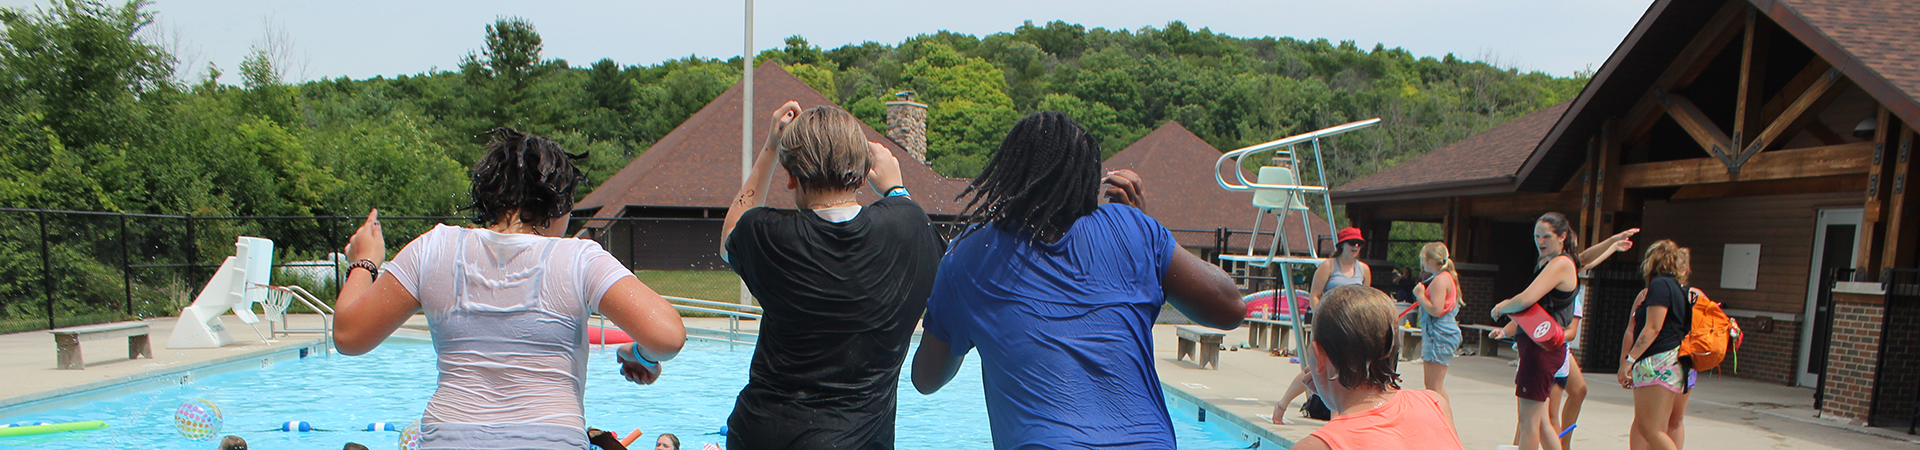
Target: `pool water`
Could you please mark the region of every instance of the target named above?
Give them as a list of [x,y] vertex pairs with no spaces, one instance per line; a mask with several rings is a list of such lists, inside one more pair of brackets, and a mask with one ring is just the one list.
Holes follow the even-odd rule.
[[[419,417],[434,389],[435,358],[430,344],[390,341],[363,357],[319,356],[265,364],[259,369],[237,370],[106,398],[20,414],[0,411],[0,423],[102,420],[110,425],[104,430],[0,439],[0,448],[75,449],[85,448],[208,449],[216,444],[183,438],[172,425],[175,407],[188,400],[202,397],[218,405],[225,417],[221,435],[239,435],[259,449],[337,449],[353,441],[375,449],[395,448],[399,432],[360,432],[369,422],[407,423]],[[637,428],[645,433],[635,448],[648,448],[660,433],[676,433],[685,449],[699,449],[704,442],[725,443],[719,431],[746,381],[752,346],[690,340],[679,357],[665,364],[664,374],[654,385],[638,386],[621,378],[610,348],[591,351],[585,406],[589,426],[627,433]],[[907,371],[902,371],[895,443],[901,449],[992,449],[991,438],[976,356],[950,385],[927,397],[914,390]],[[1190,407],[1185,413],[1173,413],[1178,446],[1195,449],[1245,449],[1251,444],[1209,422],[1197,422]],[[301,433],[276,431],[282,422],[302,420],[323,431]]]

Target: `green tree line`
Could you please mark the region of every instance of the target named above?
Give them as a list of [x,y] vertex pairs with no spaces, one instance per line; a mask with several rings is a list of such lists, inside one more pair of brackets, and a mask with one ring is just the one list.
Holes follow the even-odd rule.
[[[606,58],[583,65],[543,56],[543,40],[532,22],[511,16],[475,27],[475,48],[456,69],[358,79],[288,80],[288,64],[270,48],[255,47],[233,71],[208,64],[197,79],[182,79],[179,59],[148,33],[159,11],[144,0],[121,3],[55,0],[41,7],[0,9],[0,206],[205,216],[356,216],[375,206],[393,215],[453,215],[465,202],[465,169],[478,159],[488,130],[505,125],[555,138],[573,152],[587,151],[590,184],[606,179],[739,79],[742,60],[692,56],[660,62],[623,64]],[[1045,109],[1066,112],[1100,137],[1109,156],[1167,121],[1178,121],[1216,147],[1230,149],[1372,116],[1386,119],[1378,130],[1341,137],[1325,165],[1332,185],[1351,180],[1572,96],[1587,79],[1527,73],[1462,58],[1418,56],[1399,48],[1279,37],[1237,38],[1176,22],[1136,30],[1092,28],[1057,21],[980,36],[937,31],[892,44],[868,42],[824,50],[798,35],[754,58],[775,62],[876,128],[884,129],[884,102],[909,89],[929,106],[929,162],[943,175],[969,178],[980,169],[1007,129],[1024,114]],[[39,256],[30,216],[0,213],[0,299],[9,299],[0,319],[45,314],[18,300],[37,297]],[[201,263],[215,262],[235,234],[265,235],[307,258],[333,248],[326,223],[197,222]],[[123,281],[88,236],[67,236],[58,243],[59,289],[79,297],[116,295]],[[182,259],[178,224],[133,233],[135,260]],[[140,279],[138,297],[164,298],[163,282]]]

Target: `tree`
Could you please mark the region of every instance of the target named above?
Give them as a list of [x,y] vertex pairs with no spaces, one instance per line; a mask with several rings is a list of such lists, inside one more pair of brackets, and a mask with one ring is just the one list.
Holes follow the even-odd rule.
[[479,115],[495,126],[525,126],[531,123],[545,123],[542,117],[535,117],[530,99],[533,86],[539,78],[551,72],[552,66],[546,64],[540,59],[543,46],[542,40],[531,22],[519,17],[506,17],[486,26],[485,53],[470,54],[464,59],[461,68],[469,83],[483,94],[476,98]]

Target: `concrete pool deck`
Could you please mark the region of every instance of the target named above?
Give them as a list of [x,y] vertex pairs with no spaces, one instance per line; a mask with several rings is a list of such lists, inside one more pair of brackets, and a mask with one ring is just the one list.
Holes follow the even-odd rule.
[[[1845,425],[1815,417],[1811,404],[1812,390],[1731,378],[1701,377],[1693,396],[1686,421],[1686,440],[1696,448],[1761,449],[1863,449],[1920,448],[1920,438],[1899,432]],[[1300,417],[1298,411],[1305,398],[1296,399],[1285,411],[1296,425],[1272,425],[1258,415],[1268,415],[1300,369],[1287,358],[1270,356],[1265,350],[1221,351],[1218,370],[1199,369],[1192,359],[1176,361],[1177,340],[1174,325],[1155,326],[1155,354],[1162,383],[1289,441],[1299,441],[1324,423]],[[1503,358],[1457,357],[1446,380],[1459,435],[1466,449],[1489,450],[1511,441],[1517,420],[1517,407],[1512,384],[1514,369]],[[1632,422],[1632,392],[1618,387],[1612,372],[1587,375],[1589,390],[1574,436],[1573,448],[1629,448],[1627,432]],[[1404,388],[1423,389],[1422,366],[1403,362],[1400,369]],[[1229,331],[1225,341],[1230,346],[1246,341],[1246,328]]]
[[[84,342],[87,370],[54,370],[56,356],[51,335],[44,331],[0,335],[0,357],[9,362],[0,373],[0,409],[8,407],[282,353],[319,344],[317,335],[293,335],[265,343],[247,326],[231,315],[223,318],[236,343],[219,349],[168,349],[164,345],[177,319],[171,318],[147,319],[154,341],[155,359],[126,360],[123,341],[113,340]],[[1732,378],[1703,378],[1694,396],[1687,419],[1688,439],[1696,448],[1789,449],[1920,448],[1920,440],[1899,432],[1845,425],[1813,417],[1810,389],[1773,385]],[[1297,425],[1271,425],[1265,419],[1299,367],[1260,350],[1221,351],[1219,370],[1200,369],[1191,361],[1176,361],[1175,324],[1154,327],[1157,370],[1171,396],[1208,404],[1210,422],[1224,420],[1242,428],[1258,428],[1254,433],[1296,442],[1318,428],[1322,422],[1297,417],[1300,398],[1285,410]],[[1455,359],[1447,381],[1461,438],[1467,449],[1490,449],[1511,441],[1516,411],[1511,382],[1513,369],[1501,358],[1462,357]],[[1631,392],[1614,387],[1613,374],[1587,374],[1590,390],[1573,443],[1578,448],[1626,448],[1631,415]],[[729,326],[725,318],[686,318],[688,327],[723,330]],[[1420,365],[1402,364],[1404,387],[1422,388]],[[415,316],[401,333],[424,338],[425,316]],[[318,327],[318,316],[293,316],[296,327]],[[1231,345],[1246,341],[1246,329],[1230,331],[1225,341]],[[740,321],[741,332],[757,332],[758,321]]]
[[[0,361],[8,362],[0,370],[0,403],[1,408],[214,366],[235,361],[292,351],[320,344],[322,340],[318,334],[295,334],[265,341],[248,325],[229,313],[221,318],[234,342],[221,348],[203,349],[171,349],[166,346],[177,322],[175,317],[146,319],[153,353],[153,359],[127,359],[127,344],[122,338],[81,342],[85,370],[56,370],[57,353],[52,335],[45,330],[0,335]],[[295,328],[319,328],[322,320],[316,315],[289,315]],[[258,325],[263,334],[268,326],[264,320]]]

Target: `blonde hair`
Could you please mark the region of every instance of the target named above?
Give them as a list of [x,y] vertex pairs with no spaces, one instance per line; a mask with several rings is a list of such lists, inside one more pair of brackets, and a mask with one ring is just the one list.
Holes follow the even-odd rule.
[[1449,273],[1456,281],[1459,277],[1455,263],[1451,258],[1449,248],[1443,242],[1430,242],[1423,246],[1420,253],[1422,259],[1436,261],[1436,266],[1443,271]]
[[1690,250],[1679,246],[1673,241],[1664,239],[1655,242],[1647,249],[1641,265],[1644,278],[1650,283],[1655,277],[1664,274],[1672,274],[1681,285],[1686,285],[1690,266]]
[[1364,383],[1399,389],[1399,375],[1395,370],[1396,360],[1394,326],[1396,316],[1392,300],[1379,290],[1361,285],[1343,285],[1330,290],[1322,296],[1313,319],[1314,333],[1313,342],[1319,345],[1327,359],[1336,370],[1339,383],[1349,389]]
[[865,136],[860,127],[866,126],[846,111],[834,107],[822,106],[801,112],[784,130],[779,138],[779,163],[790,174],[796,177],[803,188],[815,191],[839,191],[857,187],[865,181],[866,174],[872,164],[872,157]]

